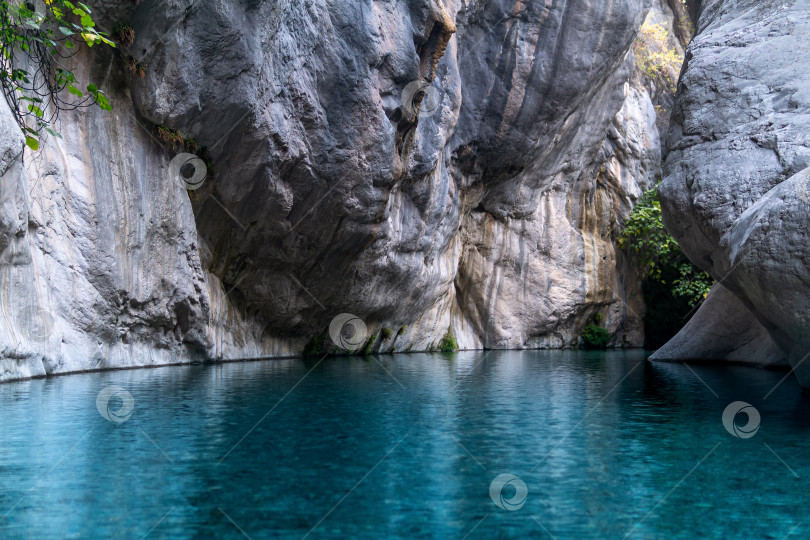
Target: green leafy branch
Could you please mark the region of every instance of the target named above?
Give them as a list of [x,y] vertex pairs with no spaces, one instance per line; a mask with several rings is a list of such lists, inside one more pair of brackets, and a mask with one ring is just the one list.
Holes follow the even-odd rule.
[[52,127],[61,111],[96,105],[104,110],[112,110],[108,98],[93,82],[81,88],[72,69],[66,63],[77,51],[82,42],[89,48],[97,44],[115,46],[106,34],[98,31],[89,7],[80,2],[73,3],[68,0],[47,0],[37,9],[36,5],[4,0],[0,1],[0,85],[15,119],[25,135],[27,147],[38,150],[41,137],[46,133],[59,137]]
[[618,239],[619,248],[630,250],[634,254],[640,270],[650,279],[666,285],[665,275],[676,276],[669,284],[673,294],[688,300],[691,307],[699,304],[706,296],[713,283],[712,276],[692,265],[675,240],[666,230],[663,225],[661,208],[656,187],[645,192],[637,202]]

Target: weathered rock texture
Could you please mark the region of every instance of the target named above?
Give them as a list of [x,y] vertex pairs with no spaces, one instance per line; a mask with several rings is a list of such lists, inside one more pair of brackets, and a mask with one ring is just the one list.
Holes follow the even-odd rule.
[[[806,295],[810,281],[810,252],[807,247],[810,222],[810,76],[806,52],[810,39],[810,0],[774,1],[746,0],[731,1],[703,0],[699,20],[699,31],[689,47],[670,135],[670,145],[661,192],[666,224],[692,261],[713,275],[739,302],[726,293],[703,305],[696,317],[714,327],[692,334],[688,327],[653,359],[724,356],[740,361],[739,347],[731,347],[726,355],[719,354],[713,335],[731,335],[726,313],[735,312],[734,320],[750,329],[737,328],[739,344],[761,342],[754,350],[773,352],[766,354],[746,353],[746,360],[763,364],[782,363],[786,357],[795,369],[803,388],[810,388],[810,362],[804,361],[810,351],[810,304]],[[771,340],[781,349],[773,351]]]
[[[6,110],[2,114],[3,205],[0,210],[2,317],[0,321],[0,379],[84,369],[217,359],[296,354],[340,312],[362,317],[379,351],[430,349],[451,329],[461,348],[570,347],[592,315],[602,312],[616,344],[640,345],[643,304],[638,283],[613,242],[636,197],[653,181],[661,154],[650,97],[627,84],[633,67],[631,45],[648,7],[645,0],[535,0],[279,1],[199,1],[191,7],[172,1],[98,6],[97,16],[106,28],[127,19],[137,34],[129,53],[148,68],[144,79],[127,71],[122,52],[100,51],[84,58],[80,75],[99,80],[114,102],[113,114],[93,110],[63,116],[62,136],[20,164],[20,140]],[[206,147],[216,172],[199,190],[188,194],[168,169],[176,150],[161,145],[152,137],[155,124],[175,129]],[[413,115],[400,101],[405,88],[420,77],[432,83],[428,101],[436,98],[434,114]],[[31,330],[31,320],[53,326],[51,331]]]

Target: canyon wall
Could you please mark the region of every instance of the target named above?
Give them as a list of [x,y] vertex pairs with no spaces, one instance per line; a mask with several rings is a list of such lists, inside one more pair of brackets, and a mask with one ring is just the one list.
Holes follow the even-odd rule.
[[810,302],[806,299],[810,280],[810,251],[807,246],[810,223],[810,66],[806,53],[810,38],[810,0],[769,1],[753,0],[702,0],[697,35],[689,46],[669,135],[670,152],[665,163],[665,179],[660,189],[666,225],[693,262],[710,273],[718,282],[694,318],[704,324],[691,324],[651,358],[658,360],[703,360],[744,362],[773,366],[792,366],[803,388],[810,389]]
[[[641,346],[643,305],[638,277],[614,241],[636,198],[656,181],[661,155],[655,109],[646,90],[630,83],[634,68],[632,44],[650,5],[644,0],[512,0],[302,1],[202,0],[190,4],[148,0],[98,4],[93,14],[103,29],[125,20],[135,29],[135,42],[127,49],[94,48],[75,57],[79,79],[94,81],[110,95],[112,113],[93,108],[63,113],[57,128],[63,138],[49,138],[38,152],[27,151],[6,105],[0,105],[0,292],[0,381],[79,370],[300,354],[307,344],[318,352],[335,350],[326,330],[339,313],[354,313],[366,326],[362,345],[373,351],[431,350],[450,332],[462,348],[567,347],[577,345],[582,327],[598,312],[617,346]],[[211,162],[204,178],[181,168],[195,151]],[[182,133],[185,142],[173,143],[160,136],[159,126]]]

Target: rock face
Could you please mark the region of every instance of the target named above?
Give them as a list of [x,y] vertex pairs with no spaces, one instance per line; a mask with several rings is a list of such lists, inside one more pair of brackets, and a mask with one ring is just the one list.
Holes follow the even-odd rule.
[[[810,252],[806,246],[810,220],[810,77],[804,52],[810,42],[810,1],[703,0],[697,34],[689,47],[669,140],[671,150],[665,165],[666,178],[660,190],[666,225],[692,261],[713,275],[736,299],[726,292],[702,306],[696,316],[715,327],[693,335],[686,329],[653,358],[674,359],[686,356],[726,357],[739,360],[739,348],[746,343],[760,343],[755,349],[772,352],[760,356],[749,352],[747,360],[763,364],[780,363],[787,357],[804,388],[810,388],[810,362],[804,361],[810,349],[810,306],[806,294],[810,278]],[[731,335],[725,315],[733,311],[739,343],[726,354],[718,354],[713,335]],[[775,342],[781,350],[772,351]]]
[[[92,110],[62,115],[62,137],[21,161],[21,140],[6,108],[1,110],[3,191],[0,212],[0,273],[3,308],[0,324],[0,380],[82,369],[298,354],[342,312],[361,317],[377,351],[428,350],[450,331],[461,348],[565,347],[576,343],[581,329],[595,313],[602,313],[616,344],[641,345],[643,303],[636,277],[613,243],[636,197],[653,182],[661,155],[654,110],[648,96],[627,84],[633,67],[631,44],[649,6],[643,1],[408,0],[403,2],[203,0],[189,8],[174,2],[105,3],[94,12],[104,28],[128,20],[137,33],[129,52],[101,51],[82,57],[78,75],[99,82],[113,101],[113,113]],[[206,148],[215,171],[197,191],[187,192],[177,171],[179,147],[172,148],[154,137],[156,124],[177,130]],[[148,67],[144,79],[127,71],[125,55]]]
[[721,284],[716,284],[694,316],[690,319],[679,334],[655,352],[652,359],[662,361],[727,362],[775,367],[787,366],[787,357],[764,327],[738,298]]

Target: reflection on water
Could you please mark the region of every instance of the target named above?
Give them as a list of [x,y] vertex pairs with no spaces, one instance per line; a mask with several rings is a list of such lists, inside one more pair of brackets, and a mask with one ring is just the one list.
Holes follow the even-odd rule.
[[[281,537],[382,538],[493,538],[544,537],[571,538],[778,538],[810,535],[810,522],[805,523],[810,472],[810,403],[790,376],[766,398],[785,373],[739,367],[706,367],[646,363],[641,351],[597,353],[548,351],[494,352],[423,354],[317,360],[280,360],[83,374],[0,385],[0,536],[5,538],[106,537],[128,538]],[[761,427],[751,438],[735,438],[721,423],[722,412],[733,400],[749,403],[761,414]]]

